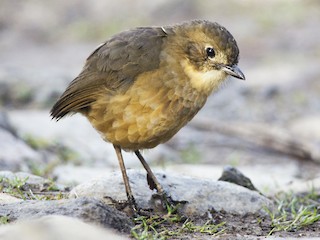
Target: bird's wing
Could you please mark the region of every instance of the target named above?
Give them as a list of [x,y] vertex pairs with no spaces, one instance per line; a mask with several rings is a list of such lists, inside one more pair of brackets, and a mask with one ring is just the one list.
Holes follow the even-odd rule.
[[131,86],[138,75],[144,72],[150,71],[159,67],[160,58],[159,57],[163,41],[166,35],[162,28],[137,28],[132,30],[126,31],[118,34],[99,46],[87,59],[85,66],[79,76],[73,80],[52,109],[51,114],[53,118],[59,119],[69,113],[78,112],[87,107],[96,100],[97,95],[105,92],[105,94],[114,94],[124,92]]

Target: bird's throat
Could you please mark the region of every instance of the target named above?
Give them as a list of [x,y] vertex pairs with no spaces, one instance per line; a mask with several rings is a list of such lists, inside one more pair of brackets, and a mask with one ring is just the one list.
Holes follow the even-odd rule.
[[209,95],[214,91],[218,89],[222,82],[226,79],[226,75],[223,71],[215,70],[208,71],[204,72],[202,71],[196,70],[192,64],[191,64],[186,60],[182,61],[181,60],[181,64],[183,69],[185,73],[189,78],[192,87],[196,89],[198,91],[203,94]]

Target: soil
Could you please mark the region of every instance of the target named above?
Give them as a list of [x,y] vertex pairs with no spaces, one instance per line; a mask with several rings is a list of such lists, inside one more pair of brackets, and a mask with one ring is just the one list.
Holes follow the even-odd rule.
[[181,231],[184,220],[178,223],[162,224],[160,228],[154,228],[159,232],[164,231],[163,229],[168,232],[175,233],[170,236],[169,239],[212,239],[213,237],[216,239],[256,239],[259,237],[264,237],[268,236],[273,237],[292,237],[296,238],[305,237],[319,237],[319,223],[296,230],[292,231],[285,231],[273,232],[272,221],[268,216],[263,217],[255,214],[250,214],[243,216],[236,215],[223,212],[214,212],[211,219],[204,217],[199,217],[190,219],[195,225],[202,226],[208,221],[211,223],[218,224],[225,221],[225,224],[217,230],[219,231],[224,230],[220,233],[212,234],[207,233],[193,232],[185,230]]

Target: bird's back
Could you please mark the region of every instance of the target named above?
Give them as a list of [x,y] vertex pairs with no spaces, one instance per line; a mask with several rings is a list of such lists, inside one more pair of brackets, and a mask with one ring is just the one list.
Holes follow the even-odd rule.
[[82,71],[71,83],[55,104],[51,110],[51,114],[53,118],[59,119],[70,113],[78,113],[76,112],[86,113],[92,104],[97,98],[101,92],[107,95],[114,95],[125,92],[132,85],[139,74],[158,68],[159,64],[159,53],[166,35],[161,28],[153,28],[148,27],[125,31],[114,36],[98,47],[87,59],[84,67]]

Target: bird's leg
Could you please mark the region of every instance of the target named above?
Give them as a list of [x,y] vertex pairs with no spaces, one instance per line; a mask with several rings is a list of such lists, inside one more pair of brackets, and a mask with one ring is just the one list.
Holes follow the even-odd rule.
[[148,183],[151,190],[152,190],[155,188],[156,188],[158,193],[161,197],[164,202],[162,200],[162,204],[166,207],[166,204],[173,205],[174,205],[172,200],[165,192],[163,188],[159,182],[149,166],[142,155],[141,154],[139,150],[136,150],[135,153],[138,158],[147,172]]
[[121,149],[119,146],[115,145],[114,144],[114,148],[116,152],[120,167],[123,179],[125,186],[125,188],[127,196],[129,203],[134,211],[137,212],[137,208],[135,200],[133,195],[132,192],[130,185],[128,176],[126,170],[121,151]]
[[136,155],[139,159],[145,169],[146,170],[148,175],[149,181],[151,180],[153,182],[148,183],[151,190],[152,190],[155,188],[151,186],[154,186],[158,190],[156,191],[160,194],[163,194],[164,192],[164,191],[161,185],[158,181],[154,174],[142,155],[141,154],[139,150],[136,150],[135,153]]

